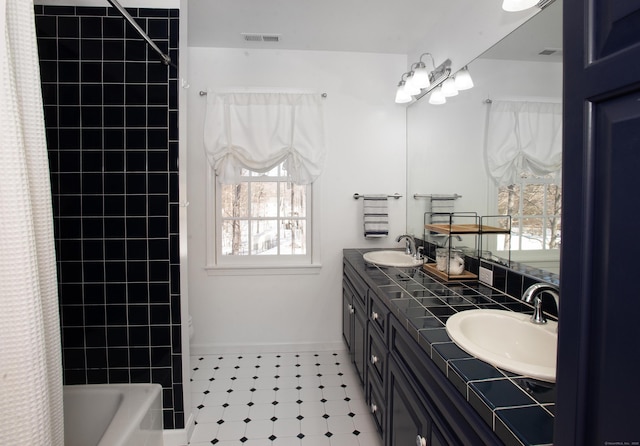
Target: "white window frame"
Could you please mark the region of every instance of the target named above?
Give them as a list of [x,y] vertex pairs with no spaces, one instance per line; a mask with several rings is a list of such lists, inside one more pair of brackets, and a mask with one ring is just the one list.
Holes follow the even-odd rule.
[[[489,248],[497,257],[508,258],[510,254],[511,260],[528,263],[531,262],[538,262],[555,261],[559,260],[560,254],[560,248],[550,249],[546,248],[534,250],[521,250],[519,243],[515,244],[515,238],[512,234],[510,246],[510,253],[506,251],[497,249],[497,237],[495,240],[496,245]],[[499,187],[493,181],[489,180],[490,213],[498,215],[498,199]],[[512,217],[521,221],[524,218],[542,218],[545,222],[549,215],[547,212],[547,203],[545,199],[543,214],[540,215],[522,216],[522,210],[523,202],[520,197],[519,202],[520,209],[518,217],[512,216]],[[553,184],[553,179],[536,178],[532,178],[525,181],[520,181],[521,190],[526,184]]]
[[205,271],[210,275],[242,275],[253,274],[266,275],[289,274],[318,274],[321,268],[320,253],[319,217],[320,203],[320,179],[308,186],[307,207],[307,255],[273,255],[223,256],[221,252],[221,208],[218,204],[220,200],[220,185],[216,179],[214,169],[207,165],[206,223],[207,247]]

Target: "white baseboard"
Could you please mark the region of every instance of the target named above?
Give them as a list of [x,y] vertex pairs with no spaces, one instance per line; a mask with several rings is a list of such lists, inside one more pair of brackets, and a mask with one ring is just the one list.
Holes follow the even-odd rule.
[[238,353],[283,353],[294,352],[317,351],[343,351],[347,348],[343,342],[339,341],[337,342],[307,343],[266,344],[217,344],[213,343],[207,344],[196,344],[192,343],[190,346],[190,353],[192,356],[213,354]]
[[192,434],[195,427],[195,419],[193,414],[189,412],[189,417],[186,423],[184,429],[167,429],[163,430],[163,446],[184,446],[188,445]]

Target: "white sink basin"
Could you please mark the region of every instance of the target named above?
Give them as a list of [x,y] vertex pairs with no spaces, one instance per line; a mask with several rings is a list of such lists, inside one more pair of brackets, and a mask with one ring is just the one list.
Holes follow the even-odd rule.
[[411,267],[421,265],[424,261],[415,259],[414,257],[401,251],[383,250],[385,251],[374,251],[368,252],[363,255],[364,260],[371,263],[382,266],[403,267]]
[[556,382],[557,322],[551,321],[543,325],[536,325],[530,322],[530,315],[508,311],[485,309],[463,311],[455,314],[448,319],[446,325],[447,333],[457,345],[468,353],[499,368],[515,373],[548,382]]

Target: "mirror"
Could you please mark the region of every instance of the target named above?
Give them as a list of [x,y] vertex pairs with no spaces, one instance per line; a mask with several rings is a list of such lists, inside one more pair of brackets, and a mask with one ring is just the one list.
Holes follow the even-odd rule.
[[[498,213],[497,189],[488,176],[484,156],[489,100],[500,100],[561,103],[562,96],[562,0],[557,0],[467,65],[475,85],[472,89],[459,92],[458,96],[448,98],[445,105],[429,105],[427,95],[407,108],[407,233],[423,238],[424,214],[432,209],[429,195],[460,195],[453,203],[454,212],[475,212],[479,215],[494,215]],[[554,250],[555,258],[548,257],[549,250],[540,258],[531,257],[532,252],[511,250],[511,259],[548,271],[557,273],[559,268],[559,250]]]

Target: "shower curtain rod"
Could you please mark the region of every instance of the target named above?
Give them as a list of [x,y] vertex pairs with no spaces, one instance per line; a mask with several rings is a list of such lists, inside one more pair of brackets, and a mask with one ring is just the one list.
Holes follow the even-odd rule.
[[177,69],[177,66],[172,62],[170,57],[162,52],[158,47],[144,31],[133,18],[120,4],[117,0],[107,0],[113,7],[117,9],[120,14],[131,24],[140,35],[162,59],[162,61],[165,65],[169,65]]

